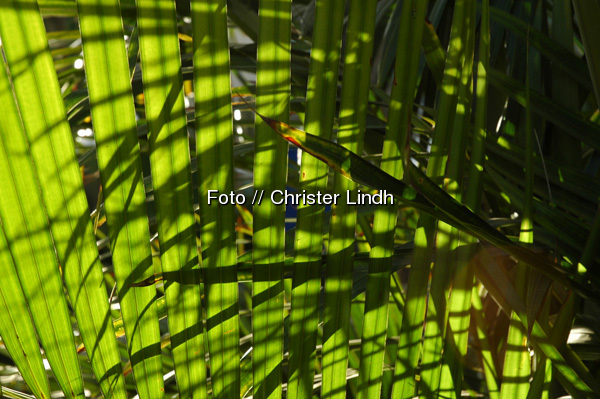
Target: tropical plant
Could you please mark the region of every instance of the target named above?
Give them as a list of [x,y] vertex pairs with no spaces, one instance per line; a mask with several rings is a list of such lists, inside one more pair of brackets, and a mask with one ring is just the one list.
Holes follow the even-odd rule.
[[[470,396],[496,398],[596,397],[600,391],[599,297],[600,197],[600,46],[600,3],[596,0],[513,1],[427,0],[4,0],[0,2],[0,271],[0,388],[3,396],[14,398],[86,397],[195,398],[394,398]],[[363,203],[388,197],[388,204]]]

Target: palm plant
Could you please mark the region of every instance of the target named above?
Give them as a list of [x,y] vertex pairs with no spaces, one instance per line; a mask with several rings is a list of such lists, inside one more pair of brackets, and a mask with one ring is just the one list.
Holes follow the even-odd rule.
[[[392,398],[482,396],[491,398],[594,397],[600,393],[597,291],[600,237],[598,157],[600,79],[599,4],[596,0],[513,1],[339,0],[3,0],[0,4],[1,64],[0,69],[0,387],[3,396],[15,398],[85,397],[280,398],[324,397]],[[340,195],[336,204],[277,205],[270,193],[279,192]],[[360,192],[367,195],[385,191],[395,196],[394,204],[356,205]]]

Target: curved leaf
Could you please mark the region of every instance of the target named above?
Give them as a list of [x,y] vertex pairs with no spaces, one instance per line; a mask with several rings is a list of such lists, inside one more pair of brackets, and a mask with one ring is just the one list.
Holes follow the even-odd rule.
[[133,98],[131,92],[129,68],[126,54],[118,0],[79,0],[78,5],[88,88],[98,161],[107,218],[111,252],[118,289],[117,293],[125,326],[129,357],[132,363],[138,392],[143,399],[163,397],[163,381],[161,373],[160,344],[160,334],[154,301],[155,287],[131,288],[130,283],[151,275],[153,271],[150,251],[148,225],[136,128]]
[[540,271],[542,273],[575,290],[580,294],[593,300],[598,299],[594,289],[569,279],[567,273],[558,266],[527,249],[513,242],[440,188],[418,168],[409,163],[409,179],[412,187],[396,179],[354,153],[337,144],[257,113],[277,133],[293,144],[325,163],[344,176],[360,184],[379,190],[385,190],[397,197],[404,203],[471,234],[498,247]]

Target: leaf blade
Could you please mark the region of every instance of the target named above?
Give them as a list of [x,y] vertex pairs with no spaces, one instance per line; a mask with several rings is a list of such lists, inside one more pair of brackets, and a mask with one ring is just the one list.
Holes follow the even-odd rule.
[[132,283],[153,275],[149,241],[148,222],[137,138],[134,107],[118,0],[79,0],[78,5],[87,81],[100,175],[105,203],[112,257],[117,284],[117,288],[127,341],[127,351],[133,366],[133,371],[139,395],[144,398],[158,397],[162,395],[163,385],[160,357],[160,336],[154,300],[155,287],[130,287]]
[[[284,288],[283,284],[285,253],[285,212],[278,206],[267,200],[261,204],[253,204],[253,247],[252,251],[253,265],[252,305],[253,317],[252,329],[253,335],[253,398],[280,398],[282,394],[282,369],[284,346]],[[276,116],[285,122],[289,122],[289,108],[291,65],[291,1],[287,0],[261,1],[259,11],[257,55],[257,78],[256,95],[257,109]],[[267,196],[275,190],[285,190],[287,174],[287,155],[288,145],[285,140],[271,134],[270,129],[260,118],[256,118],[255,132],[254,188],[258,192],[264,192]]]
[[194,42],[194,59],[196,107],[196,133],[201,221],[201,238],[203,249],[203,263],[205,267],[205,290],[207,298],[207,332],[213,393],[215,398],[238,398],[240,394],[240,363],[231,359],[239,359],[239,328],[237,276],[235,272],[236,258],[234,205],[209,204],[208,199],[209,190],[217,190],[227,194],[233,191],[233,137],[228,40],[227,35],[227,8],[225,0],[212,1],[194,0],[191,5]]
[[168,322],[178,390],[182,398],[206,398],[206,375],[200,285],[200,274],[195,233],[189,147],[185,108],[175,5],[174,2],[155,1],[151,2],[138,2],[138,22],[145,109],[149,135],[151,172],[157,215],[159,245],[168,311]]

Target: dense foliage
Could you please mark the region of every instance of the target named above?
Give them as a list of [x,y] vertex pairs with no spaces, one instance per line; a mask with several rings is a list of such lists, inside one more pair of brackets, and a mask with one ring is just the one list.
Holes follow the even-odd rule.
[[[600,255],[600,110],[600,3],[596,0],[293,0],[4,0],[0,2],[0,271],[0,390],[5,397],[224,398],[394,398],[470,396],[496,398],[596,397],[600,391]],[[367,204],[384,192],[393,197],[393,204]],[[291,203],[313,197],[311,204]]]

